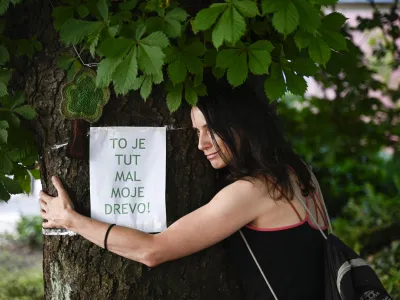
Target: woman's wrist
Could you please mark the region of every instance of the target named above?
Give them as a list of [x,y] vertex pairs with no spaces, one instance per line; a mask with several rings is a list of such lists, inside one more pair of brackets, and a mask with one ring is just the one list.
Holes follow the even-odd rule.
[[65,216],[63,221],[64,221],[63,227],[69,230],[73,231],[77,213],[73,208],[70,207],[65,210]]

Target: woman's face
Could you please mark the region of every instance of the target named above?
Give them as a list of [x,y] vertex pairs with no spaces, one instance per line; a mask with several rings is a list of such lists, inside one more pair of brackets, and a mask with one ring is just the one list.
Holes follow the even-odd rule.
[[[203,152],[206,157],[210,162],[213,168],[218,169],[224,168],[228,165],[221,156],[218,150],[214,145],[209,129],[204,116],[198,107],[193,107],[191,111],[191,115],[192,123],[193,127],[197,129],[198,135],[198,148]],[[221,139],[218,135],[214,134],[215,140],[224,156],[229,162],[232,156],[227,146]]]

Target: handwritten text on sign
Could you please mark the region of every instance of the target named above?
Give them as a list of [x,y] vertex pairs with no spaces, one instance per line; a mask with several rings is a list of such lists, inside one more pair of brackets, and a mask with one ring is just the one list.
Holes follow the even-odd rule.
[[166,228],[165,198],[165,161],[166,153],[165,136],[166,132],[164,127],[92,127],[90,137],[90,174],[91,196],[91,213],[93,218],[110,223],[126,226],[149,232],[157,232]]

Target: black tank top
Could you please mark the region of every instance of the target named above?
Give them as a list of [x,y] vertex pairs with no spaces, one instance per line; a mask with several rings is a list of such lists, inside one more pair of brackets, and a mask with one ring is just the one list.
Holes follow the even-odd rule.
[[[242,231],[248,242],[263,271],[279,300],[319,300],[324,299],[324,278],[323,239],[320,231],[312,226],[307,217],[304,221],[294,225],[272,230],[257,229],[250,226],[243,227]],[[242,280],[243,287],[246,293],[246,300],[273,300],[274,298],[239,233],[237,232],[225,240],[229,257],[236,266]]]

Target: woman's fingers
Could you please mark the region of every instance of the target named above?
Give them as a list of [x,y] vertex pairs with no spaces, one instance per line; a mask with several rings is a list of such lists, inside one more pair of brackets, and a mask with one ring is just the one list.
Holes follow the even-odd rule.
[[56,189],[58,193],[58,195],[59,195],[65,192],[65,190],[61,181],[58,177],[54,176],[52,176],[52,182]]
[[63,186],[61,181],[55,175],[51,179],[53,184],[57,191],[59,197],[53,197],[42,191],[40,193],[40,201],[41,212],[40,210],[41,217],[48,221],[42,223],[42,227],[46,229],[47,228],[63,228],[58,224],[60,220],[56,221],[59,217],[57,217],[60,212],[60,205],[66,201],[70,201],[68,195]]
[[50,201],[50,199],[51,201],[53,197],[51,196],[50,196],[43,191],[40,191],[40,196],[42,200],[46,203]]
[[46,222],[42,222],[42,228],[59,228],[60,226],[56,224],[57,223],[53,220],[51,220],[47,212],[43,210],[42,209],[40,213],[42,218],[47,220]]
[[47,211],[47,203],[40,198],[39,201],[40,199],[39,204],[40,202],[40,208],[45,211]]
[[42,225],[43,228],[55,228],[57,227],[55,223],[53,221],[49,220],[47,222],[43,222]]
[[48,217],[47,212],[45,210],[41,209],[40,213],[42,218],[45,219],[49,218]]
[[[52,182],[56,189],[59,196],[63,194],[65,194],[65,190],[60,179],[58,177],[54,176],[50,179],[52,179]],[[49,195],[42,190],[40,193],[40,196],[46,203],[56,197],[49,196]]]

